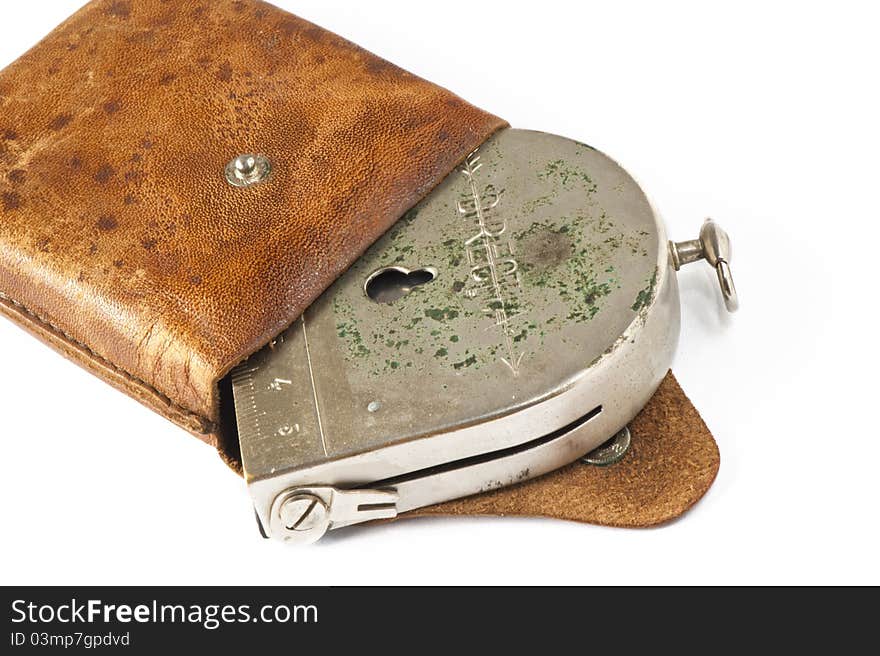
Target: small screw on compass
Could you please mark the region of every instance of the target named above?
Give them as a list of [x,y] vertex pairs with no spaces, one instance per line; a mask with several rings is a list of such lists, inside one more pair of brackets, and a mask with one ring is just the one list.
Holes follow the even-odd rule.
[[307,494],[298,494],[283,501],[278,510],[281,525],[285,531],[297,533],[320,532],[322,535],[329,525],[329,517],[328,508],[321,499],[316,496]]
[[581,460],[583,463],[595,466],[604,467],[612,465],[620,462],[629,450],[631,446],[631,434],[628,427],[625,427],[602,445],[585,456]]

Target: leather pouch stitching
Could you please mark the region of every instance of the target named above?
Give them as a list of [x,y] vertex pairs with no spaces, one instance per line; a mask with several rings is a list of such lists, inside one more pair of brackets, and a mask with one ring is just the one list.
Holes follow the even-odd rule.
[[156,396],[170,407],[187,417],[196,418],[202,426],[201,433],[207,435],[217,431],[219,427],[213,422],[199,414],[175,402],[152,385],[142,379],[135,376],[99,354],[86,344],[76,339],[66,332],[20,303],[0,291],[0,299],[10,304],[33,321],[51,330],[62,337],[68,343],[85,351],[91,357],[99,361],[130,381],[143,387]]

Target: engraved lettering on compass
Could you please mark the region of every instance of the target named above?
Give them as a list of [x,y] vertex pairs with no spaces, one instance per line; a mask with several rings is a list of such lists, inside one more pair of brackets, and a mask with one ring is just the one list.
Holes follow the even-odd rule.
[[300,431],[300,424],[294,424],[292,425],[288,424],[284,424],[277,429],[277,434],[282,437],[291,436],[294,432],[299,433]]
[[475,150],[464,162],[460,170],[469,184],[469,192],[460,199],[457,206],[459,214],[476,230],[475,234],[464,242],[467,263],[471,267],[467,285],[464,293],[467,298],[481,301],[483,313],[492,318],[495,326],[501,333],[505,355],[501,359],[515,376],[519,376],[520,366],[525,353],[516,351],[514,338],[516,334],[511,321],[522,313],[519,298],[521,287],[520,268],[516,258],[515,245],[509,233],[507,219],[503,212],[497,211],[502,195],[490,184],[481,189],[477,181],[477,173],[481,168],[480,157]]
[[281,391],[283,388],[283,386],[292,386],[292,381],[287,379],[275,378],[272,382],[267,385],[267,389],[271,391]]

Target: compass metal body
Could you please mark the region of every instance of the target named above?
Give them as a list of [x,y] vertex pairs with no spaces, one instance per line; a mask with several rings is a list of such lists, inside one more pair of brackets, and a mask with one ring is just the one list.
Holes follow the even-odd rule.
[[616,162],[589,146],[549,134],[509,129],[496,134],[385,235],[275,342],[238,368],[232,378],[244,470],[262,526],[270,535],[293,541],[314,541],[328,529],[394,515],[411,509],[520,482],[541,475],[580,458],[620,431],[645,405],[669,369],[678,340],[680,320],[676,267],[712,252],[722,285],[729,276],[729,247],[724,233],[707,223],[704,238],[670,249],[663,224],[639,185]]

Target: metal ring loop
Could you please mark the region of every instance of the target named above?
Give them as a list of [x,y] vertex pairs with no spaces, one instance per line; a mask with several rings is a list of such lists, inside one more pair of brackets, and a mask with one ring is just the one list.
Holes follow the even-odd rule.
[[739,307],[738,295],[733,280],[729,264],[725,261],[721,259],[716,266],[716,271],[719,283],[726,308],[730,312],[735,312]]

